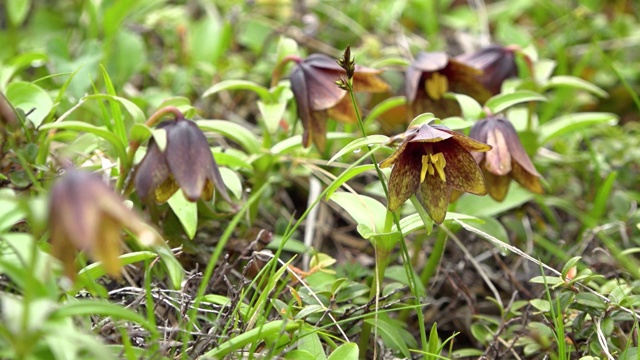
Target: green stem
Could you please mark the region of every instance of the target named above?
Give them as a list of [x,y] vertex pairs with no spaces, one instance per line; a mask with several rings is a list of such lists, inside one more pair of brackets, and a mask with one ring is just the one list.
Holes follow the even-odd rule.
[[[417,284],[411,264],[409,253],[401,229],[399,219],[396,213],[387,210],[383,233],[391,232],[392,225],[389,219],[393,219],[393,224],[395,224],[398,232],[401,245],[404,266],[410,286],[412,294],[415,297],[416,305],[420,304],[420,294],[418,293]],[[348,92],[356,115],[357,121],[363,136],[366,138],[367,134],[355,96],[353,89],[353,79],[349,79],[346,82]],[[421,338],[421,344],[423,349],[427,349],[427,340],[423,314],[420,308],[416,313],[418,320]],[[371,155],[371,160],[375,168],[386,198],[389,199],[388,187],[385,181],[385,178],[372,152]],[[366,350],[368,347],[370,333],[364,332],[367,325],[364,321],[360,343],[365,345],[360,353],[360,357],[366,356]],[[382,281],[388,260],[388,256],[384,260],[384,265],[378,267],[382,272],[376,271],[376,277]],[[376,286],[376,296],[380,293]],[[366,147],[371,151],[370,145]],[[376,249],[377,255],[380,249]]]

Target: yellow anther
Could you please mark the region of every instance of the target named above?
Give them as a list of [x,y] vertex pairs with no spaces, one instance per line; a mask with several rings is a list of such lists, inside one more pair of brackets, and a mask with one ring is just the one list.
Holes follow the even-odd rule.
[[446,165],[446,161],[442,153],[432,154],[431,153],[422,156],[422,165],[420,177],[420,183],[424,182],[427,173],[433,177],[437,172],[439,178],[444,182],[446,182],[446,176],[444,170]]
[[420,181],[421,183],[425,181],[427,171],[428,171],[430,163],[429,162],[429,158],[427,155],[423,155],[422,158],[422,164],[420,177]]
[[434,73],[430,78],[425,81],[425,89],[429,97],[435,100],[440,100],[444,94],[448,91],[448,81],[447,77],[438,73]]

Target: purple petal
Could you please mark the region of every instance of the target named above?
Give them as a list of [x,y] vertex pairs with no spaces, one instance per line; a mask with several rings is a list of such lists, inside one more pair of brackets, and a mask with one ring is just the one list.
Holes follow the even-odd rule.
[[487,192],[481,170],[475,160],[467,150],[466,150],[454,140],[450,140],[445,143],[439,144],[433,148],[434,153],[442,152],[446,161],[446,165],[444,169],[447,184],[459,190],[478,195],[485,195]]
[[420,150],[418,145],[410,144],[414,146],[408,146],[406,151],[402,152],[400,157],[398,156],[391,173],[388,186],[389,190],[389,210],[394,211],[402,205],[410,196],[416,192],[420,183],[420,172],[422,164],[421,159],[423,154]]
[[418,191],[417,198],[435,223],[440,224],[444,221],[451,193],[451,188],[437,176],[427,176]]

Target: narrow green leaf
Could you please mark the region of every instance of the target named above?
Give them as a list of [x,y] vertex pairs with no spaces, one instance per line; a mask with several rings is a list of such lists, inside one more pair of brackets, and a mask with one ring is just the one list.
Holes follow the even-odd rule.
[[618,172],[614,171],[609,174],[605,180],[600,186],[597,191],[590,214],[593,219],[601,219],[605,214],[607,210],[607,202],[609,201],[611,193],[617,177],[617,173]]
[[549,81],[543,88],[543,90],[547,90],[552,88],[561,87],[569,87],[584,90],[594,94],[600,97],[604,98],[608,97],[607,92],[602,89],[594,84],[580,78],[572,76],[563,76],[556,76],[552,77]]
[[152,332],[157,332],[156,327],[139,314],[120,305],[110,303],[105,301],[95,300],[81,300],[77,301],[72,301],[62,305],[51,313],[51,318],[64,318],[74,316],[97,315],[110,316],[119,319],[127,320],[137,324]]
[[129,136],[129,140],[132,142],[136,142],[140,144],[144,143],[152,134],[152,129],[143,123],[135,123],[131,128]]
[[[407,216],[400,220],[400,225],[402,232],[405,236],[419,229],[425,228],[420,214],[416,213]],[[459,220],[466,222],[471,221],[480,222],[484,222],[481,219],[473,216],[452,212],[447,212],[445,219],[445,221]]]
[[392,109],[400,106],[406,104],[406,97],[402,96],[392,97],[384,100],[377,104],[366,116],[363,121],[365,125],[367,125],[386,112]]
[[544,312],[549,312],[551,309],[551,305],[548,300],[544,299],[532,299],[528,302],[539,311]]
[[612,126],[618,123],[618,116],[612,113],[596,112],[588,112],[584,113],[579,113],[564,115],[551,120],[539,126],[540,144],[544,144],[551,140],[576,131],[580,129],[591,127],[598,124],[607,124]]
[[221,359],[232,352],[241,349],[249,344],[261,341],[268,338],[271,338],[280,333],[289,332],[299,329],[303,323],[299,321],[276,320],[237,335],[197,358],[201,360],[208,359]]
[[[437,324],[438,323],[434,322],[431,329],[429,336],[428,345],[428,353],[431,355],[439,355],[439,351],[438,350],[440,341],[438,335],[437,328]],[[436,359],[438,357],[432,356],[428,356],[428,358],[432,359]]]
[[333,351],[328,358],[328,360],[357,360],[359,355],[359,349],[357,344],[349,342],[350,343],[345,343],[340,346]]
[[460,117],[449,117],[440,121],[440,124],[443,125],[452,130],[460,130],[469,128],[474,125],[474,122],[469,120],[465,120],[464,118]]
[[163,100],[161,104],[157,107],[160,109],[169,106],[173,106],[177,108],[181,112],[184,114],[185,118],[190,119],[195,115],[196,115],[197,111],[193,106],[189,98],[180,96],[175,96]]
[[[95,262],[80,270],[78,274],[81,280],[94,280],[106,275],[107,272],[101,262]],[[139,251],[121,255],[119,258],[123,266],[150,259],[157,257],[156,253],[149,251]],[[84,284],[78,283],[71,292],[73,294],[77,293],[83,286]]]
[[233,122],[224,120],[199,120],[195,122],[203,131],[211,131],[219,133],[228,138],[236,142],[244,148],[249,154],[256,154],[260,152],[261,144],[261,140],[254,133],[242,126]]
[[571,268],[575,266],[581,258],[581,256],[575,256],[567,261],[563,267],[562,272],[561,270],[562,278],[562,279],[566,279],[567,275],[567,274]]
[[105,94],[94,94],[85,96],[86,99],[90,99],[105,100],[114,101],[118,103],[124,107],[131,116],[134,123],[144,123],[146,119],[143,111],[134,103],[127,99],[118,96]]
[[324,199],[328,200],[332,196],[334,192],[340,188],[340,186],[346,182],[360,174],[361,174],[367,171],[374,170],[375,166],[372,164],[365,164],[367,165],[362,165],[351,168],[343,172],[329,185]]
[[197,203],[188,201],[184,196],[183,192],[179,190],[167,201],[182,225],[189,239],[193,239],[197,230],[197,223],[198,219],[197,212]]
[[226,80],[218,83],[209,88],[203,93],[202,98],[207,97],[221,91],[226,90],[249,90],[255,92],[263,101],[268,102],[273,102],[275,99],[267,88],[260,85],[254,82],[246,80]]
[[521,90],[510,93],[496,95],[489,99],[484,105],[490,109],[493,114],[498,113],[510,107],[524,102],[541,101],[547,101],[546,97],[538,93],[532,91],[526,90]]
[[26,17],[31,6],[31,0],[11,0],[6,2],[6,9],[8,17],[12,25],[18,27],[22,24]]
[[[126,143],[127,141],[125,126],[124,121],[121,110],[117,102],[113,100],[109,100],[109,103],[111,111],[111,117],[113,118],[114,132],[120,137],[122,141]],[[101,70],[105,84],[106,89],[108,94],[112,97],[117,97],[116,92],[110,77],[105,68],[101,64],[100,66]],[[108,121],[107,119],[104,120]]]
[[124,164],[128,163],[128,160],[125,145],[118,136],[104,128],[95,126],[84,122],[76,121],[60,121],[42,125],[39,129],[44,131],[52,129],[61,129],[75,131],[81,131],[91,133],[108,141],[113,146],[120,161]]
[[152,246],[152,249],[160,256],[169,276],[173,289],[180,289],[185,275],[185,271],[181,264],[175,257],[172,251],[168,247],[167,245],[164,244],[160,245]]
[[327,163],[330,164],[334,161],[346,154],[352,152],[358,152],[361,148],[374,145],[387,143],[389,141],[389,137],[382,135],[372,135],[366,137],[357,139],[353,141],[348,144],[331,158]]
[[[270,150],[271,154],[279,154],[281,155],[289,153],[295,150],[303,148],[302,143],[302,135],[294,135],[272,146]],[[327,135],[327,139],[330,140],[344,139],[353,138],[354,136],[353,134],[334,132],[328,132]]]
[[277,95],[277,100],[273,102],[268,102],[259,100],[257,103],[258,107],[266,128],[269,133],[276,133],[285,112],[288,102],[293,96],[293,94],[289,88],[280,87],[273,93]]

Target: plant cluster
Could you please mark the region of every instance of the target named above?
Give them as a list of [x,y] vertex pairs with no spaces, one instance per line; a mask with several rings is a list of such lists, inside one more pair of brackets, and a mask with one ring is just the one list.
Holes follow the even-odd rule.
[[[493,7],[478,10],[512,17],[510,21],[491,19],[499,45],[444,46],[439,31],[465,32],[457,24],[469,22],[468,8],[445,1],[430,1],[424,10],[413,0],[404,8],[392,0],[373,5],[355,1],[380,17],[380,24],[361,18],[362,10],[350,2],[343,10],[323,2],[310,5],[308,22],[345,25],[320,31],[308,24],[295,33],[296,18],[279,5],[260,1],[255,15],[239,4],[175,4],[163,1],[61,2],[53,12],[40,1],[10,1],[0,19],[7,46],[0,55],[0,358],[159,358],[283,358],[294,359],[437,358],[637,359],[640,264],[634,254],[640,245],[637,179],[637,119],[625,120],[631,112],[606,109],[608,92],[580,74],[569,75],[570,61],[556,51],[566,44],[532,42],[512,13]],[[613,60],[600,52],[638,109],[640,101]],[[411,32],[406,49],[384,35],[399,23]],[[608,20],[624,36],[631,12],[621,7],[622,19]],[[545,16],[522,4],[524,17],[537,25]],[[452,11],[439,22],[433,18],[438,6]],[[410,10],[413,6],[428,16],[418,19]],[[83,20],[68,31],[68,21]]]

